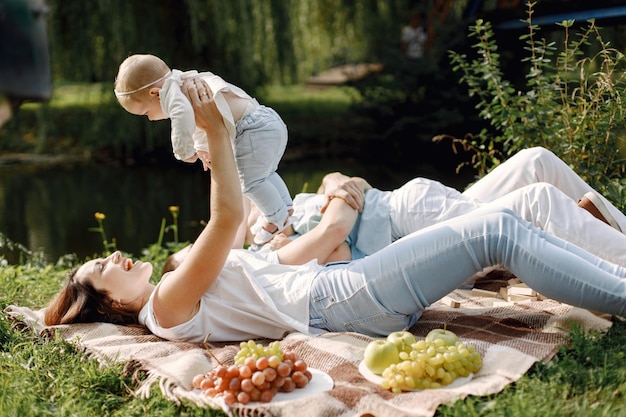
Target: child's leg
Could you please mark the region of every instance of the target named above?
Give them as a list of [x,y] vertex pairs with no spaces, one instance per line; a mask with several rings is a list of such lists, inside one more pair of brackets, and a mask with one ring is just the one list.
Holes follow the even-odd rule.
[[277,172],[273,172],[268,176],[267,181],[271,183],[277,191],[281,198],[281,199],[289,210],[293,213],[293,201],[287,186],[282,178]]
[[290,225],[291,221],[290,217],[293,212],[293,205],[287,206],[281,197],[281,195],[269,179],[277,175],[275,173],[268,178],[259,182],[245,192],[245,194],[258,208],[262,215],[251,229],[252,234],[254,234],[254,243],[257,245],[262,245],[268,242],[278,233]]
[[283,226],[289,214],[288,211],[289,209],[281,197],[281,195],[271,182],[266,179],[257,182],[251,187],[244,191],[245,195],[254,203],[263,215],[265,222],[270,223],[274,226],[273,230],[266,229],[271,232]]
[[[275,111],[261,105],[258,109],[238,122],[235,152],[239,174],[243,192],[258,208],[264,216],[265,220],[263,227],[267,232],[272,233],[284,226],[288,218],[289,211],[292,207],[291,198],[285,184],[276,172],[287,143],[287,131],[285,125]],[[279,189],[274,185],[279,183]]]

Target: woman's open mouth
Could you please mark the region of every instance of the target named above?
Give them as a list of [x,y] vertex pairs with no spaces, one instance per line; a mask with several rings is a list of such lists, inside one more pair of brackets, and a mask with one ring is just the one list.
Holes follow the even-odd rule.
[[125,259],[123,266],[125,271],[130,271],[132,269],[133,265],[133,264],[132,260],[128,259]]

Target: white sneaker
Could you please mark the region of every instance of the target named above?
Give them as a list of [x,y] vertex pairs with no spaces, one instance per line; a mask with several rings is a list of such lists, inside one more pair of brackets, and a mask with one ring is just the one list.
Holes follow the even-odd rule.
[[261,215],[257,220],[255,224],[251,227],[251,231],[254,235],[254,244],[260,246],[265,244],[271,240],[275,236],[284,230],[293,223],[294,219],[292,216],[288,216],[284,223],[282,227],[277,228],[275,232],[271,233],[263,228],[262,225],[265,222],[263,217]]

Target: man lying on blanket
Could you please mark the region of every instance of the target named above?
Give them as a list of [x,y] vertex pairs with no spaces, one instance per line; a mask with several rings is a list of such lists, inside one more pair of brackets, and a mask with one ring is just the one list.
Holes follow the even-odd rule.
[[[532,223],[599,256],[620,264],[625,260],[620,248],[604,239],[589,239],[598,233],[594,216],[619,231],[626,230],[626,216],[596,192],[552,152],[540,147],[536,147],[519,152],[462,193],[435,181],[422,178],[413,179],[395,191],[379,191],[361,177],[348,177],[340,173],[332,173],[325,176],[317,194],[302,193],[295,196],[294,204],[293,224],[262,248],[256,248],[252,243],[250,229],[260,214],[248,200],[243,200],[248,222],[240,227],[233,246],[237,249],[251,244],[250,249],[260,252],[271,262],[294,265],[303,264],[315,258],[320,264],[359,259],[376,252],[403,236],[489,205],[508,208]],[[340,198],[359,212],[355,225],[347,236],[338,227],[344,224],[338,218],[325,229],[316,228],[329,202],[332,198]],[[189,247],[170,258],[165,266],[164,272],[171,270],[181,262]],[[297,237],[307,233],[307,241],[285,247]],[[599,243],[591,245],[590,240]]]

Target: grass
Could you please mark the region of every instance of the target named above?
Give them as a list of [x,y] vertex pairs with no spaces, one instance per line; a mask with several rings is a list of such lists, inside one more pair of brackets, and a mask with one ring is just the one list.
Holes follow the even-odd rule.
[[[261,102],[269,104],[282,114],[283,112],[299,114],[306,113],[334,115],[345,113],[358,97],[357,91],[352,88],[339,86],[319,87],[308,87],[304,85],[280,86],[264,86],[256,95]],[[108,83],[55,83],[52,98],[48,103],[50,107],[58,108],[79,106],[97,105],[107,102],[115,102],[112,85]],[[23,109],[34,109],[42,105],[38,103],[24,103]]]
[[543,417],[548,416],[613,416],[626,415],[626,361],[624,349],[626,341],[626,324],[618,320],[606,335],[593,334],[589,336],[575,330],[570,336],[570,343],[568,347],[561,347],[557,356],[549,364],[538,363],[522,378],[499,393],[488,397],[470,397],[453,405],[440,408],[437,415],[446,417],[471,416]]
[[[105,102],[114,102],[115,98],[112,86],[104,83],[56,83],[53,89],[53,93],[48,105],[53,108],[63,108],[68,107],[98,105]],[[43,104],[28,102],[22,105],[22,109],[36,109]]]
[[304,85],[294,85],[292,86],[270,86],[259,91],[258,97],[261,102],[267,103],[275,109],[280,114],[284,117],[299,115],[320,115],[333,116],[345,114],[353,103],[359,99],[358,93],[354,88],[338,86],[320,87],[308,87]]
[[[148,399],[135,398],[131,393],[138,385],[131,375],[124,374],[124,363],[109,364],[105,367],[64,341],[44,338],[27,330],[13,329],[4,313],[0,315],[0,415],[5,416],[114,416],[222,416],[221,412],[197,407],[190,403],[175,404],[164,398],[156,386]],[[484,416],[530,417],[563,416],[588,417],[626,415],[626,351],[626,323],[617,321],[607,334],[585,334],[576,330],[571,333],[568,347],[562,347],[556,357],[548,364],[537,363],[524,377],[497,394],[484,397],[470,397],[447,406],[441,406],[436,415],[440,417]],[[71,257],[67,257],[57,264],[45,264],[35,258],[20,265],[3,265],[0,269],[0,309],[14,304],[34,308],[43,307],[59,288],[67,273],[79,261]],[[156,263],[155,270],[160,270],[163,254],[152,248],[143,255]]]
[[[103,367],[96,359],[88,357],[74,346],[60,339],[46,339],[32,331],[12,328],[6,314],[2,313],[0,319],[0,416],[6,417],[53,416],[143,416],[148,415],[171,416],[224,416],[221,412],[200,408],[188,402],[178,405],[164,398],[156,385],[148,399],[135,398],[132,393],[138,386],[136,379],[124,372],[124,363],[113,363]],[[58,291],[68,272],[77,262],[71,257],[67,257],[58,265],[44,264],[37,261],[20,265],[3,265],[0,269],[0,307],[3,311],[9,305],[17,305],[35,308],[45,306],[52,296]],[[160,270],[164,257],[151,248],[150,259],[156,259],[156,269]]]

